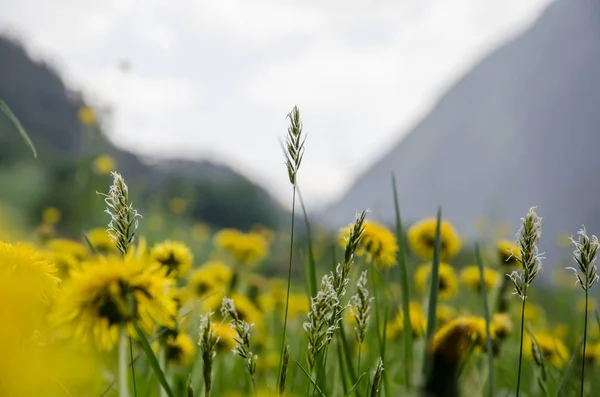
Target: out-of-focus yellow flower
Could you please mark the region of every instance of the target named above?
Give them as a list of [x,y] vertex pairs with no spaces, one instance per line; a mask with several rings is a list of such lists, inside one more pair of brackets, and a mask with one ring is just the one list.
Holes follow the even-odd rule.
[[55,225],[42,223],[36,228],[35,233],[41,242],[44,244],[49,240],[54,237],[55,233],[55,229],[54,226]]
[[455,308],[451,306],[446,304],[441,303],[437,305],[436,312],[436,317],[439,323],[442,325],[446,323],[456,317],[457,313],[456,309]]
[[[438,296],[440,300],[446,300],[456,295],[458,288],[458,281],[453,267],[446,263],[440,263],[439,268]],[[430,287],[430,278],[432,265],[428,262],[427,264],[420,265],[415,274],[415,282],[418,290],[422,292],[424,291],[428,291]]]
[[[374,263],[381,268],[389,268],[396,265],[396,256],[398,247],[395,235],[385,226],[375,221],[365,221],[364,228],[360,243],[356,251],[356,255],[365,258],[367,262]],[[351,231],[352,225],[340,230],[339,237],[340,246],[345,247]]]
[[185,210],[187,206],[187,201],[184,199],[180,197],[175,197],[170,200],[169,204],[169,208],[172,213],[177,214],[182,214]]
[[98,156],[94,159],[92,167],[94,172],[99,175],[109,175],[111,172],[116,170],[116,161],[111,156],[104,154]]
[[201,266],[190,275],[188,283],[189,287],[193,293],[199,297],[205,296],[206,294],[218,292],[222,293],[225,292],[225,288],[231,281],[233,274],[232,270],[224,262],[218,261],[209,261]]
[[[480,277],[480,272],[478,266],[466,266],[460,273],[460,280],[463,285],[476,291],[479,292],[481,291]],[[483,274],[485,290],[488,293],[498,284],[500,279],[500,275],[495,271],[488,268],[484,268]]]
[[211,322],[211,329],[214,334],[218,339],[217,346],[216,348],[218,352],[231,352],[234,348],[236,343],[235,340],[237,336],[235,331],[228,324],[224,323],[219,323]]
[[42,251],[41,253],[46,256],[47,260],[51,262],[55,265],[58,270],[57,276],[64,280],[69,276],[70,272],[78,268],[81,262],[72,255],[68,253],[51,251],[47,251]]
[[78,118],[80,123],[86,126],[90,126],[96,124],[96,117],[95,113],[93,109],[87,106],[83,106],[79,109],[78,114]]
[[[409,317],[412,335],[415,338],[420,338],[424,336],[426,331],[427,321],[420,304],[416,302],[410,302],[409,307]],[[404,313],[402,309],[400,309],[396,318],[388,325],[387,336],[392,339],[397,338],[404,330]]]
[[118,251],[115,244],[106,229],[102,228],[96,228],[87,232],[86,235],[90,242],[97,251],[102,254],[117,253]]
[[263,259],[268,254],[268,244],[264,237],[256,233],[243,233],[234,229],[223,229],[215,235],[214,242],[215,246],[227,252],[236,258],[237,262],[242,264],[251,265]]
[[[546,322],[546,318],[544,309],[538,305],[529,302],[526,306],[524,317],[525,323],[529,323],[535,327],[539,327],[544,326]],[[510,313],[514,320],[519,320],[516,322],[520,323],[521,317],[522,305],[512,305]]]
[[47,224],[52,225],[57,223],[60,222],[62,215],[61,211],[58,208],[54,207],[46,207],[42,213],[42,220],[44,224]]
[[176,305],[170,293],[174,280],[165,276],[166,269],[156,265],[150,266],[131,255],[124,257],[112,256],[98,257],[95,261],[83,264],[80,270],[73,271],[70,279],[66,282],[59,295],[53,316],[53,322],[59,327],[59,336],[76,339],[83,347],[93,345],[102,350],[110,350],[118,339],[121,328],[126,326],[131,336],[136,336],[132,331],[131,322],[135,321],[148,335],[156,325],[174,326],[173,319],[176,314]]
[[210,235],[210,229],[207,224],[199,223],[193,226],[191,232],[192,239],[193,239],[195,243],[203,244],[208,238]]
[[272,243],[275,237],[275,232],[272,230],[262,225],[255,225],[252,229],[251,231],[260,235],[266,240],[268,244]]
[[48,249],[57,253],[73,255],[72,256],[79,261],[85,260],[88,255],[88,250],[86,246],[81,243],[75,241],[59,238],[55,238],[57,239],[52,239],[47,242],[46,246]]
[[[562,368],[568,361],[570,357],[570,353],[562,340],[549,333],[543,332],[534,333],[535,341],[545,361],[549,364],[558,368]],[[524,338],[523,355],[530,358],[534,357],[532,349],[533,345],[531,337]]]
[[[597,303],[595,299],[591,298],[589,298],[587,304],[588,302],[588,313],[595,312],[596,308],[597,308]],[[586,299],[584,298],[580,298],[577,302],[577,309],[583,313],[584,311],[585,313],[586,305]]]
[[[301,316],[305,317],[310,309],[310,298],[305,294],[301,294],[293,293],[295,294],[290,294],[289,298],[288,317],[292,318],[297,316]],[[282,317],[285,313],[285,302],[282,308]]]
[[192,265],[193,259],[193,255],[191,251],[183,242],[168,240],[166,240],[154,246],[151,251],[151,259],[166,268],[168,275],[176,278],[185,275]]
[[520,249],[517,245],[509,240],[505,239],[502,239],[497,242],[496,246],[497,250],[499,256],[500,264],[507,267],[519,265],[521,257]]
[[492,319],[491,325],[495,330],[497,338],[503,339],[509,336],[512,332],[513,327],[512,322],[508,313],[495,313]]
[[[436,218],[427,218],[418,222],[410,227],[407,233],[407,237],[410,248],[414,253],[422,259],[427,260],[433,258],[435,238],[437,223]],[[449,260],[457,254],[461,247],[461,240],[453,225],[448,220],[442,220],[440,227],[440,238],[441,242],[440,255],[442,260]]]
[[[439,329],[434,336],[431,346],[431,349],[434,355],[441,356],[450,361],[456,361],[463,356],[474,342],[477,350],[483,351],[487,351],[487,335],[485,319],[479,317],[469,316],[461,316],[449,322]],[[495,339],[495,331],[493,327],[490,327],[491,340]]]
[[166,361],[172,363],[179,365],[187,365],[191,363],[195,356],[196,349],[193,341],[190,336],[185,333],[180,332],[175,336],[171,335],[167,337],[165,349]]

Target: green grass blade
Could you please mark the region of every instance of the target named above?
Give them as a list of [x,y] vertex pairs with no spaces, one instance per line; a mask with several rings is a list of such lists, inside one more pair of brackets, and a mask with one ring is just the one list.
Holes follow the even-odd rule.
[[342,384],[345,396],[346,395],[348,394],[348,389],[345,368],[343,356],[344,354],[341,343],[340,344],[338,340],[338,343],[336,343],[337,347],[338,357],[338,365],[340,369],[340,372]]
[[308,255],[308,260],[309,258],[308,266],[309,296],[316,296],[317,292],[317,287],[316,264],[312,242],[312,235],[309,221],[303,199],[299,189],[298,190],[298,195],[301,206],[306,227],[306,232]]
[[344,328],[342,323],[340,323],[340,328],[338,331],[337,336],[338,334],[342,343],[342,347],[344,348],[344,353],[346,361],[346,365],[348,369],[350,375],[350,379],[353,384],[357,382],[357,377],[352,359],[353,355],[352,356],[351,348],[347,340]]
[[484,314],[486,330],[486,336],[488,363],[488,372],[489,396],[492,397],[495,395],[495,381],[494,364],[493,349],[490,331],[490,316],[484,279],[484,270],[479,245],[475,243],[475,258],[480,274],[480,289],[481,291],[484,309]]
[[[562,396],[565,390],[574,364],[578,358],[578,354],[583,343],[583,335],[582,335],[576,347],[573,352],[568,365],[564,373],[559,385],[556,396],[558,397]],[[599,323],[600,326],[600,320]]]
[[360,376],[357,381],[351,388],[349,391],[345,393],[345,395],[346,397],[350,396],[355,389],[356,389],[360,382],[363,378],[365,375],[366,377],[366,372],[363,372]]
[[434,249],[431,273],[430,293],[429,294],[427,323],[426,340],[424,350],[423,375],[426,376],[430,371],[432,363],[432,358],[429,352],[429,346],[435,331],[436,325],[436,314],[438,295],[439,273],[441,242],[441,221],[442,211],[440,206],[437,212],[437,221],[434,244]]
[[22,137],[25,142],[32,152],[34,157],[37,158],[37,151],[33,143],[22,125],[16,116],[5,102],[0,98],[0,111],[5,114]]
[[[411,329],[409,307],[410,294],[409,285],[409,276],[406,261],[406,248],[400,211],[398,197],[396,181],[394,173],[392,173],[392,182],[396,223],[396,235],[398,246],[397,261],[399,265],[401,286],[404,327],[405,331]],[[414,354],[413,349],[412,332],[404,332],[404,348],[405,352],[404,363],[406,388],[410,390],[411,386]]]
[[310,381],[318,392],[322,395],[320,396],[326,397],[322,390],[319,388],[317,384],[312,378],[309,374],[296,359],[295,361],[298,366],[299,366],[302,371]]
[[91,241],[89,239],[86,233],[84,232],[83,231],[83,236],[86,243],[92,252],[93,254],[97,255],[98,253],[98,251]]
[[161,369],[157,359],[145,335],[138,325],[134,321],[133,326],[136,332],[139,337],[142,347],[146,354],[149,363],[163,388],[169,397],[175,397],[166,379],[165,375]]

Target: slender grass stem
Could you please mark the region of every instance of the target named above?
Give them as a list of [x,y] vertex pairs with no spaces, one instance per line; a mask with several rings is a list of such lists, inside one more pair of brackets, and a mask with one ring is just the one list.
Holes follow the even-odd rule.
[[[158,355],[159,353],[158,359],[159,365],[161,369],[165,375],[165,377],[167,377],[166,360],[165,347],[161,343],[159,349]],[[167,397],[166,391],[165,391],[163,387],[159,384],[159,393],[160,397]]]
[[521,321],[521,328],[520,343],[519,356],[518,373],[517,386],[516,397],[518,397],[520,392],[521,373],[522,363],[523,344],[524,332],[524,320],[526,300],[525,298],[527,293],[527,285],[525,285],[523,293],[523,297]]
[[[294,182],[293,187],[292,209],[291,230],[289,252],[288,278],[287,283],[286,302],[284,320],[279,362],[277,379],[279,383],[279,381],[281,374],[283,362],[283,358],[286,340],[287,323],[288,317],[289,301],[291,281],[292,264],[293,256],[294,237],[295,215],[296,191],[296,185]],[[278,391],[280,385],[278,383]]]
[[133,352],[133,348],[132,339],[130,335],[129,337],[129,343],[130,361],[131,371],[133,384],[134,396],[137,397],[137,388],[135,374],[135,369]]
[[585,317],[584,324],[583,345],[582,366],[581,377],[580,396],[583,397],[584,393],[584,383],[585,373],[586,351],[587,328],[588,318],[588,287],[585,290]]
[[363,343],[359,344],[358,358],[357,363],[357,379],[360,375],[361,357],[362,349],[362,344]]
[[128,385],[127,350],[127,342],[128,340],[126,327],[122,326],[121,328],[119,341],[118,354],[118,387],[119,397],[128,397]]

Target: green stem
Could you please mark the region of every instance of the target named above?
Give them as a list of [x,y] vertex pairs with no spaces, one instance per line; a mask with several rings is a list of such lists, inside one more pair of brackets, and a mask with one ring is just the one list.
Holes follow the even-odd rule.
[[360,343],[359,346],[358,356],[357,369],[357,379],[360,375],[361,357],[362,349],[362,343]]
[[134,392],[134,396],[137,397],[137,388],[136,384],[135,371],[134,367],[135,367],[134,363],[133,350],[133,345],[131,336],[129,336],[129,344],[130,360],[131,370],[133,385]]
[[586,342],[587,334],[588,312],[588,288],[586,288],[585,291],[586,298],[585,309],[584,333],[583,338],[583,351],[582,366],[581,377],[580,396],[583,397],[584,389],[584,377],[586,357]]
[[[287,286],[286,301],[284,322],[280,353],[280,357],[278,369],[277,382],[280,382],[280,378],[282,369],[284,352],[286,340],[286,335],[288,315],[289,301],[291,280],[291,276],[293,255],[294,234],[295,218],[296,187],[296,185],[294,182],[293,189],[292,212],[291,227],[291,231],[289,253],[288,280]],[[278,383],[277,387],[278,391],[280,386]]]
[[[168,377],[166,367],[166,355],[165,348],[161,342],[160,345],[158,355],[158,359],[159,365],[161,369],[167,378],[168,380]],[[160,383],[159,384],[159,393],[160,397],[167,397],[167,393],[166,392]]]
[[521,320],[521,325],[520,346],[519,357],[518,372],[518,376],[516,396],[517,397],[519,396],[520,388],[521,375],[522,359],[523,348],[524,326],[524,319],[526,299],[525,299],[527,292],[527,286],[525,286],[523,293],[522,313]]
[[118,351],[118,387],[119,397],[128,397],[128,380],[127,349],[127,345],[128,339],[126,327],[122,325],[120,332],[119,344]]

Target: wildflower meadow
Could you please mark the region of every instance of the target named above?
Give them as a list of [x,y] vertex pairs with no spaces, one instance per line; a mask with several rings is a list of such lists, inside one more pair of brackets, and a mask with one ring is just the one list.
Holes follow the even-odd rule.
[[[35,230],[17,230],[7,213],[0,215],[0,386],[0,397],[57,396],[181,397],[204,396],[414,396],[433,397],[484,396],[594,396],[599,389],[600,321],[594,297],[598,238],[584,229],[572,231],[572,256],[550,272],[553,283],[539,281],[548,259],[538,249],[545,224],[536,207],[524,208],[520,229],[468,242],[443,214],[443,202],[428,218],[404,224],[394,176],[390,175],[389,195],[395,199],[396,223],[387,225],[372,219],[368,208],[357,208],[356,216],[334,230],[324,230],[308,216],[300,196],[297,175],[302,172],[302,159],[311,152],[297,106],[288,115],[289,127],[282,139],[289,187],[293,194],[289,229],[275,230],[258,225],[247,230],[215,229],[201,223],[190,225],[181,218],[162,236],[143,226],[153,221],[153,214],[137,211],[135,195],[109,155],[99,156],[86,166],[95,172],[93,218],[104,217],[93,229],[76,234],[58,234],[62,211],[48,204]],[[9,116],[35,153],[35,146],[5,103],[1,110]],[[167,209],[176,215],[185,212],[185,198],[174,198]],[[86,109],[81,117],[89,121],[95,114]]]

